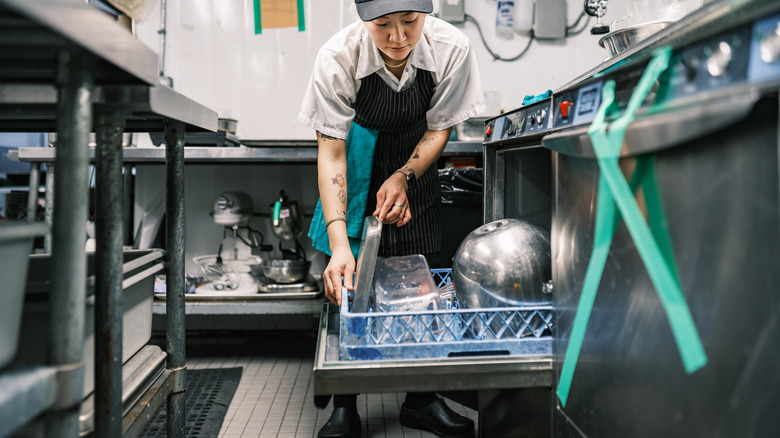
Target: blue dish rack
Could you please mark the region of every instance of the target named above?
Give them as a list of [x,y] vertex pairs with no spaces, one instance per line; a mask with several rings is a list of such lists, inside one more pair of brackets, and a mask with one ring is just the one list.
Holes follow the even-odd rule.
[[[430,358],[462,356],[509,355],[552,355],[553,305],[481,309],[459,309],[457,304],[445,300],[445,309],[438,310],[410,312],[352,313],[349,292],[343,287],[340,311],[339,355],[341,360],[370,360]],[[432,269],[432,274],[439,288],[451,283],[451,269]]]

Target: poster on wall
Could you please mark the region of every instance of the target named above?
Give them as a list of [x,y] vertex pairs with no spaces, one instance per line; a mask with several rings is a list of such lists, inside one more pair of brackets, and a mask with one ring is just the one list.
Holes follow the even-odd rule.
[[253,0],[254,8],[255,34],[261,34],[263,29],[291,27],[298,27],[299,31],[305,31],[304,4],[304,0]]

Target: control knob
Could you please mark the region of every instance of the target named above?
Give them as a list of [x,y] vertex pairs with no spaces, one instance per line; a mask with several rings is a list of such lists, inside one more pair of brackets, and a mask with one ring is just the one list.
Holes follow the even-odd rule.
[[721,41],[713,53],[708,58],[706,62],[707,70],[713,77],[719,77],[726,73],[726,71],[732,59],[732,48],[728,43]]
[[763,37],[760,43],[760,52],[762,60],[767,63],[773,63],[780,59],[780,21],[775,30]]

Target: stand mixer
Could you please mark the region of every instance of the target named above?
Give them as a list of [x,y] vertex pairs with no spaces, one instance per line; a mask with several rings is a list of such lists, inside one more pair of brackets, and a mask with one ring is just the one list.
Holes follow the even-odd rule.
[[281,258],[269,260],[263,264],[263,273],[268,282],[261,281],[260,290],[265,291],[284,289],[306,291],[316,289],[316,283],[308,274],[310,263],[302,246],[297,239],[303,233],[303,221],[296,201],[289,199],[282,189],[276,202],[270,205],[271,210],[272,228],[273,233],[279,238],[279,247]]
[[258,275],[262,262],[261,258],[252,254],[252,249],[258,249],[262,251],[272,251],[272,246],[263,243],[263,235],[249,226],[249,221],[253,215],[252,200],[248,194],[236,191],[221,193],[215,202],[211,214],[215,223],[223,226],[223,234],[221,243],[216,255],[196,257],[194,261],[199,265],[205,281],[203,285],[196,289],[196,293],[214,293],[222,295],[228,293],[232,295],[251,294],[258,292],[258,286],[252,274]]

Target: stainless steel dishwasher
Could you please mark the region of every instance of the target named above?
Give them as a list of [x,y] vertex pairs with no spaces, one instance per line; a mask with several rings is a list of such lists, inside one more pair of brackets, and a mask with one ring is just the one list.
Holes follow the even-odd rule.
[[[554,153],[552,242],[557,332],[555,351],[556,408],[554,414],[554,437],[692,437],[757,437],[775,435],[780,428],[776,407],[780,399],[780,351],[777,346],[780,272],[780,231],[778,87],[780,83],[780,5],[775,1],[726,1],[710,3],[687,19],[673,25],[598,70],[580,77],[554,94],[554,129],[541,142]],[[619,119],[631,112],[628,102],[645,84],[650,92],[635,99],[641,104],[613,155],[604,152],[601,134],[620,131]],[[603,253],[595,290],[588,287],[591,262]],[[614,221],[600,227],[600,214],[616,204]],[[656,77],[649,72],[668,53],[668,66]],[[673,281],[662,284],[655,275],[666,268]],[[662,263],[648,261],[655,244]],[[601,109],[606,115],[607,131],[596,117]],[[644,221],[651,239],[640,232]],[[631,221],[632,207],[638,215],[639,221]]]

